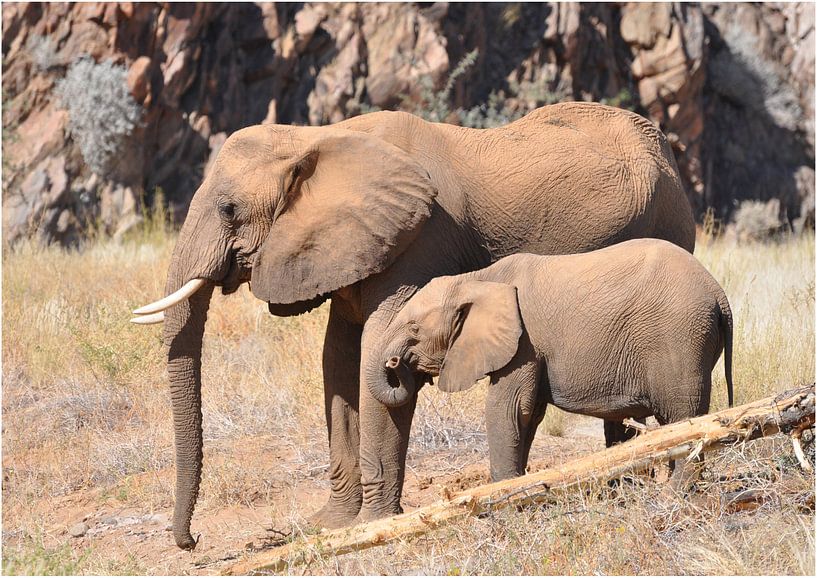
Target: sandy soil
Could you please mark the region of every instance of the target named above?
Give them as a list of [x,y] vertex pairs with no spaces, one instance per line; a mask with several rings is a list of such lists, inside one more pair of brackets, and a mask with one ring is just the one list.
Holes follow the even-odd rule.
[[[84,536],[70,538],[72,549],[80,551],[92,546],[94,552],[105,552],[108,557],[120,560],[130,558],[149,574],[218,574],[245,552],[271,547],[291,529],[293,520],[300,522],[321,506],[328,495],[328,473],[324,470],[272,480],[272,493],[265,497],[247,496],[247,505],[215,509],[197,508],[193,521],[193,534],[200,534],[199,544],[194,552],[181,551],[174,545],[170,528],[172,504],[154,512],[132,507],[118,507],[116,501],[99,490],[77,491],[58,500],[52,527],[45,530],[47,534],[64,542],[79,523],[87,526]],[[404,495],[402,503],[406,511],[438,501],[445,489],[457,491],[489,482],[488,456],[472,450],[459,454],[454,450],[443,450],[409,457]],[[603,448],[603,432],[600,420],[577,416],[563,437],[553,437],[540,432],[532,447],[530,469],[538,470]],[[285,452],[242,452],[241,448],[236,448],[242,460],[264,462],[288,460]],[[141,474],[161,478],[164,483],[173,484],[173,470]],[[205,477],[209,471],[205,460]]]

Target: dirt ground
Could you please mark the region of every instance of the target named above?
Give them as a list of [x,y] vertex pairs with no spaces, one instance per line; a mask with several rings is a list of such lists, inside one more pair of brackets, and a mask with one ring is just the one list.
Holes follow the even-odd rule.
[[[295,465],[284,463],[292,457],[281,451],[242,451],[241,447],[235,447],[236,457],[246,465],[278,463],[281,471],[295,472],[295,476],[284,476],[271,482],[272,491],[263,500],[258,496],[248,496],[246,505],[209,510],[201,506],[197,508],[192,524],[194,535],[200,534],[198,546],[193,552],[182,551],[175,546],[170,529],[172,503],[159,510],[153,510],[119,506],[115,496],[107,496],[99,489],[77,491],[58,499],[50,527],[43,529],[57,543],[68,539],[75,553],[91,548],[112,559],[129,560],[149,575],[176,574],[212,575],[221,573],[243,554],[264,549],[279,540],[297,524],[305,524],[304,518],[323,505],[329,491],[328,475],[325,469],[315,472],[299,471]],[[409,457],[402,505],[406,511],[430,504],[440,499],[444,488],[459,491],[490,481],[487,453],[469,447],[465,452],[442,450]],[[550,436],[543,432],[538,434],[531,452],[530,469],[536,471],[604,448],[601,420],[577,415],[563,437]],[[173,468],[146,473],[139,477],[161,477],[166,484],[173,484]],[[205,449],[205,477],[210,468]],[[73,537],[70,532],[80,533],[84,529],[84,536]],[[7,545],[14,547],[14,540],[9,540]],[[138,477],[131,484],[139,485]]]

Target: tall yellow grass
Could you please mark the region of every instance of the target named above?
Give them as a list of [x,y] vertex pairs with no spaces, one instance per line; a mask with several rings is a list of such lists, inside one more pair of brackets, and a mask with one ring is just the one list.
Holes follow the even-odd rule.
[[[701,240],[694,253],[725,289],[733,312],[735,327],[734,375],[736,404],[740,404],[789,387],[796,383],[813,382],[815,372],[815,269],[814,236],[804,235],[785,242],[753,243],[740,245],[727,241]],[[724,408],[726,400],[722,358],[713,373],[714,409]]]

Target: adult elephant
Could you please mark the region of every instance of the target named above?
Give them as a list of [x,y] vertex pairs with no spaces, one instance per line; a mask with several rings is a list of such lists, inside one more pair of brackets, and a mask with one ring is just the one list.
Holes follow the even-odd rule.
[[417,393],[402,400],[395,380],[383,370],[382,333],[411,294],[434,277],[472,271],[516,251],[544,254],[582,252],[636,237],[658,237],[694,250],[694,223],[666,137],[647,120],[627,111],[591,103],[565,103],[544,107],[503,128],[480,130],[430,123],[404,112],[379,112],[360,116],[329,127],[253,126],[236,132],[226,141],[210,173],[194,196],[172,257],[164,300],[137,310],[137,322],[155,322],[164,317],[175,434],[177,477],[173,526],[176,543],[184,549],[196,546],[189,529],[202,472],[201,347],[209,300],[216,285],[227,295],[249,280],[253,294],[267,303],[275,315],[301,314],[332,297],[323,355],[325,404],[330,446],[331,496],[314,518],[327,528],[400,512],[405,458]]

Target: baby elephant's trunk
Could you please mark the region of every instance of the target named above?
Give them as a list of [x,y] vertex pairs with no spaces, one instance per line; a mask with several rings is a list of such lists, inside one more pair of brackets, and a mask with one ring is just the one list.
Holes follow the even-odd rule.
[[[412,399],[417,389],[414,376],[411,370],[399,356],[392,356],[385,362],[383,379],[379,380],[376,387],[372,387],[371,391],[373,395],[378,401],[391,408],[402,406]],[[393,371],[397,378],[398,384],[395,388],[389,383],[388,374],[389,368]]]

